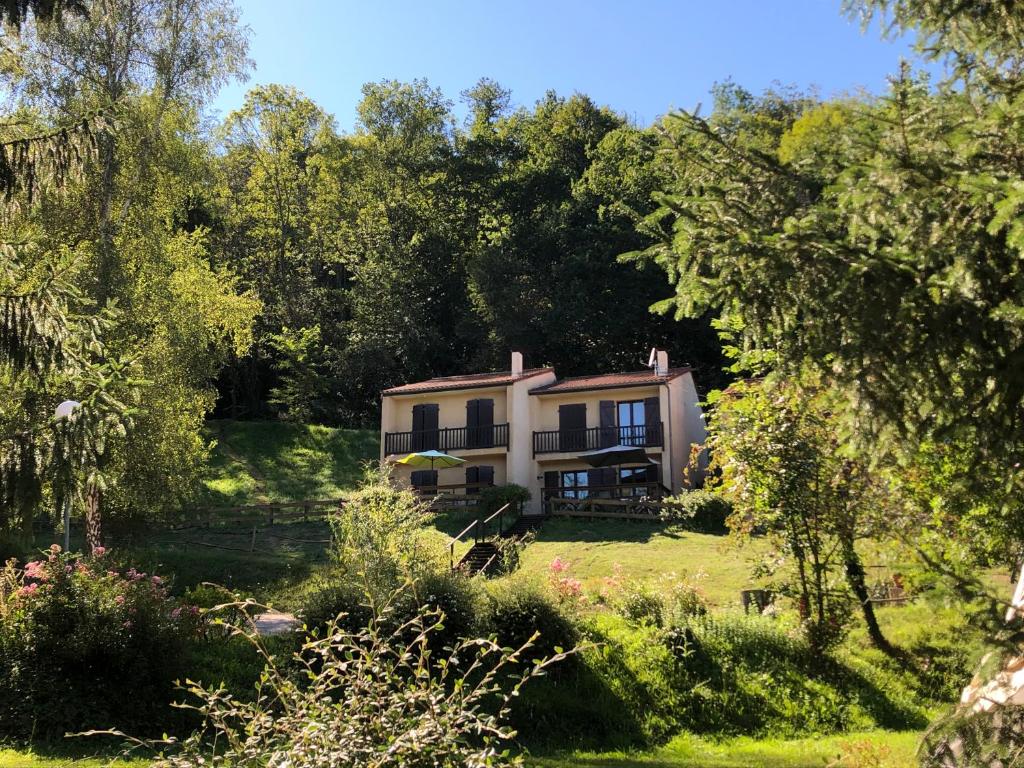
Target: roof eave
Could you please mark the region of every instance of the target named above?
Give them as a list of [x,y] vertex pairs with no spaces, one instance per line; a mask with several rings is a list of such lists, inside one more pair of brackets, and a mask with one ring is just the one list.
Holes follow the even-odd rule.
[[427,387],[411,391],[401,391],[396,388],[382,391],[382,397],[405,396],[443,392],[492,388],[498,389],[507,387],[524,380],[553,371],[550,367],[534,371],[512,379],[495,382],[484,382],[472,384],[461,384],[454,382],[450,385],[439,385],[435,387]]
[[654,381],[598,385],[575,388],[557,389],[558,383],[532,390],[528,394],[539,396],[548,395],[571,394],[571,393],[646,387],[657,387],[686,374],[691,372],[690,368]]

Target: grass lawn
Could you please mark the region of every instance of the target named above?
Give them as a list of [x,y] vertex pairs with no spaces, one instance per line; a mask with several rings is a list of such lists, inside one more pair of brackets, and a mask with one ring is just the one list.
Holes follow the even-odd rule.
[[116,768],[141,768],[149,764],[149,760],[137,759],[128,761],[118,760],[111,762],[111,757],[107,756],[93,757],[73,757],[65,755],[44,755],[31,752],[18,751],[11,749],[0,749],[0,768],[59,768],[75,766],[77,768],[99,768],[110,765]]
[[210,505],[236,505],[273,501],[337,498],[354,487],[361,475],[363,462],[379,458],[379,432],[366,429],[343,429],[279,422],[222,421],[208,421],[208,434],[218,442],[210,459],[205,497],[200,503]]
[[571,574],[582,581],[589,591],[598,591],[603,578],[612,575],[615,564],[621,567],[623,575],[630,578],[655,579],[666,573],[695,575],[702,571],[706,576],[701,585],[711,603],[720,606],[738,603],[740,589],[757,586],[750,578],[750,560],[766,546],[758,540],[738,549],[729,537],[689,532],[677,527],[643,522],[555,518],[545,522],[535,541],[523,551],[522,570],[542,574],[555,557],[569,562]]
[[863,765],[878,768],[911,768],[916,765],[915,753],[920,735],[916,733],[872,732],[793,740],[735,738],[721,741],[712,741],[685,734],[677,737],[662,749],[641,753],[582,753],[565,756],[531,759],[526,763],[534,768],[823,768],[828,765],[837,768],[856,768]]
[[[713,741],[686,735],[679,736],[661,749],[640,753],[584,753],[553,757],[532,757],[525,762],[531,768],[823,768],[830,765],[836,768],[856,768],[863,765],[878,768],[913,768],[919,733],[870,732],[837,736],[792,740],[755,740],[744,738]],[[47,756],[7,749],[0,751],[0,768],[57,768],[63,766],[78,766],[92,768],[108,765],[109,758],[89,758],[75,759],[64,756]],[[145,759],[126,762],[117,761],[114,765],[134,768],[146,765]]]

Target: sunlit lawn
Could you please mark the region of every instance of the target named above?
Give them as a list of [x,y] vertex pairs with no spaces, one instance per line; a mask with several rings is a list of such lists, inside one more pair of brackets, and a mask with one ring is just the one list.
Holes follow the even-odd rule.
[[711,603],[721,606],[739,602],[740,589],[757,586],[750,576],[750,560],[766,548],[766,543],[756,540],[738,549],[729,537],[689,532],[676,527],[655,523],[611,520],[564,519],[547,520],[534,541],[524,550],[521,567],[528,572],[543,573],[556,556],[569,562],[571,574],[582,581],[588,590],[600,590],[602,579],[612,575],[617,564],[625,578],[654,579],[668,573],[695,575],[704,573],[701,585]]
[[276,501],[336,498],[355,487],[361,475],[364,462],[379,458],[379,434],[376,430],[331,428],[322,426],[274,422],[212,421],[208,425],[208,435],[218,442],[210,461],[204,503],[234,505]]
[[688,735],[681,735],[661,749],[640,753],[581,753],[570,756],[532,759],[527,764],[538,768],[823,768],[830,765],[836,768],[852,768],[871,765],[875,768],[911,768],[916,765],[915,754],[920,735],[915,733],[872,732],[837,736],[787,740],[737,738],[720,741],[707,740]]
[[149,760],[139,759],[127,761],[118,760],[112,763],[110,757],[90,757],[50,756],[29,752],[18,751],[11,749],[0,749],[0,768],[60,768],[66,766],[74,766],[84,768],[97,768],[110,765],[116,768],[141,768],[149,764]]

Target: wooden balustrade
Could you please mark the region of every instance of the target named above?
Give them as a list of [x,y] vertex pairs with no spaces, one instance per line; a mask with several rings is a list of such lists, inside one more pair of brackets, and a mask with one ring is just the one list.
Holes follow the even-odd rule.
[[390,432],[385,434],[385,455],[395,455],[432,450],[447,451],[479,448],[508,447],[509,441],[509,423],[498,424],[469,427],[469,426],[400,432]]
[[663,424],[659,422],[655,424],[617,427],[594,427],[582,429],[570,429],[539,431],[533,433],[533,455],[561,452],[583,452],[620,445],[644,447],[661,447],[663,443]]

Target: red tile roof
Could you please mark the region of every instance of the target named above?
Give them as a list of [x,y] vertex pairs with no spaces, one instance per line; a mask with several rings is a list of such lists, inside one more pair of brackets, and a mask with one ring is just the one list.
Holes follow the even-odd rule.
[[525,370],[520,376],[514,376],[508,371],[501,372],[440,377],[393,387],[383,391],[382,396],[413,394],[487,387],[506,386],[516,381],[548,372],[553,372],[553,368],[536,368]]
[[658,385],[691,371],[689,367],[670,368],[666,375],[659,375],[652,370],[647,370],[625,373],[617,373],[566,378],[531,390],[530,395],[541,395],[593,390]]

